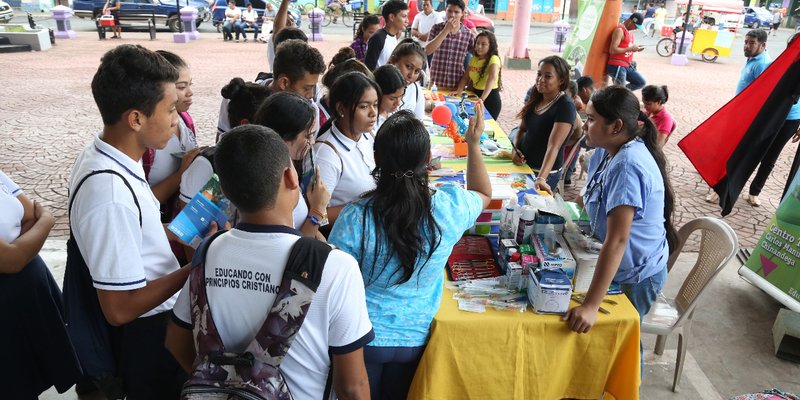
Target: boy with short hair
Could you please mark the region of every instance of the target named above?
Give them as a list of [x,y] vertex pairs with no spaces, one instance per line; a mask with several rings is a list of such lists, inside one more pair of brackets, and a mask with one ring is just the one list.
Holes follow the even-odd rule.
[[464,89],[456,87],[464,74],[466,54],[473,50],[475,39],[473,33],[462,23],[466,6],[463,0],[446,0],[446,21],[433,26],[428,36],[428,42],[425,48],[426,54],[433,55],[430,67],[431,81],[437,84],[438,89],[453,90],[459,90]]
[[[278,47],[273,65],[273,73],[271,77],[256,82],[269,88],[273,93],[284,91],[293,92],[310,100],[316,100],[319,77],[325,70],[324,58],[318,50],[299,39],[291,39],[281,43]],[[218,122],[218,136],[226,133],[231,129],[228,119],[228,99],[223,99],[221,104]],[[315,130],[319,128],[317,120],[315,124]]]
[[[90,320],[104,319],[111,325],[121,327],[121,355],[109,349],[101,349],[117,357],[121,367],[118,372],[127,387],[128,399],[176,398],[186,376],[163,346],[167,317],[188,274],[188,268],[181,268],[172,252],[160,217],[159,204],[146,179],[140,159],[146,148],[163,149],[178,125],[176,80],[179,72],[161,56],[138,45],[121,45],[105,53],[92,82],[92,92],[103,120],[103,130],[79,155],[73,167],[70,179],[70,256],[83,257],[103,315],[89,315]],[[74,259],[67,262],[67,276],[71,271]]]
[[[222,138],[217,146],[215,160],[222,190],[226,196],[239,210],[241,222],[233,229],[218,236],[209,246],[204,260],[206,293],[211,314],[221,340],[228,352],[238,353],[245,351],[262,326],[276,298],[275,290],[254,289],[280,286],[292,247],[301,238],[301,233],[293,228],[292,212],[298,200],[299,182],[285,143],[273,130],[258,125],[243,125],[234,129]],[[320,282],[300,328],[280,365],[280,369],[294,398],[299,399],[329,398],[323,394],[329,372],[332,367],[332,385],[339,399],[369,399],[369,389],[362,349],[375,336],[366,309],[365,291],[358,264],[351,256],[339,250],[331,250],[325,263]],[[192,370],[196,354],[191,314],[197,300],[187,283],[175,306],[167,335],[167,346],[186,371]]]
[[381,12],[385,22],[385,26],[377,31],[369,38],[365,60],[365,65],[372,71],[381,66],[387,64],[392,53],[397,45],[397,35],[405,30],[408,17],[408,6],[405,2],[398,0],[390,0],[383,5]]

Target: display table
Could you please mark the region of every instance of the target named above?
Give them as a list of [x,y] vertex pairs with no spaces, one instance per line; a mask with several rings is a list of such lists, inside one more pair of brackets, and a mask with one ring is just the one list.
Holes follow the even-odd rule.
[[[488,156],[483,157],[487,171],[492,172],[533,174],[533,172],[529,166],[525,165],[516,165],[509,159],[501,159]],[[485,130],[494,132],[494,138],[498,145],[504,148],[511,148],[511,143],[507,135],[500,126],[494,119],[488,118],[484,120]],[[442,168],[451,168],[457,171],[466,169],[467,163],[466,157],[459,159],[442,159]],[[435,135],[431,135],[431,145],[452,145],[453,141],[448,136]]]
[[[638,390],[640,382],[640,351],[639,316],[625,295],[610,296],[618,305],[602,304],[610,311],[610,315],[599,314],[599,320],[587,335],[571,332],[561,316],[535,314],[529,308],[525,313],[487,309],[486,313],[473,313],[458,310],[457,301],[452,299],[452,292],[444,287],[441,305],[431,325],[431,336],[419,365],[409,393],[408,399],[486,399],[553,400],[565,398],[598,399],[606,392],[606,399],[630,400],[639,398]],[[570,307],[578,305],[573,301]]]

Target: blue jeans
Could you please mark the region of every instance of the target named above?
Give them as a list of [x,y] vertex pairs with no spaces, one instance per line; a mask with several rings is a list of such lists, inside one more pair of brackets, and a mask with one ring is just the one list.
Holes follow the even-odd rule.
[[236,39],[238,40],[241,29],[240,22],[236,21],[232,24],[227,20],[223,25],[223,33],[225,38],[229,40],[233,39],[232,31],[236,31]]
[[246,33],[245,30],[247,27],[252,26],[254,30],[254,40],[258,38],[259,31],[259,27],[257,23],[252,23],[252,25],[249,23],[245,22],[241,22],[239,25],[239,30],[241,34],[243,39],[247,39]]
[[383,347],[365,346],[364,355],[372,400],[385,399],[406,399],[412,381],[425,346],[415,347]]
[[[649,312],[652,305],[655,301],[663,288],[667,278],[667,269],[666,265],[662,270],[636,284],[621,284],[620,288],[628,298],[636,309],[640,317],[640,321]],[[644,373],[643,360],[643,348],[640,340],[640,367],[641,377]]]
[[646,81],[642,75],[632,67],[625,67],[621,66],[607,65],[606,73],[612,78],[613,84],[625,86],[632,91],[640,89],[646,85]]

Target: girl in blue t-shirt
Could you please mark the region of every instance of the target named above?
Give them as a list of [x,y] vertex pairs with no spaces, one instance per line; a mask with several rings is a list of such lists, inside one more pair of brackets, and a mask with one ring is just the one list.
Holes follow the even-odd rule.
[[603,243],[592,282],[583,305],[571,309],[564,318],[574,332],[587,333],[597,320],[598,308],[612,282],[617,282],[642,317],[646,315],[666,281],[668,254],[677,242],[677,233],[672,224],[674,197],[665,168],[665,157],[657,143],[657,132],[651,120],[640,111],[638,99],[630,90],[620,86],[613,86],[596,91],[587,106],[587,120],[584,128],[587,134],[587,145],[597,148],[590,161],[588,179],[580,197],[590,219],[592,234]]
[[[479,138],[483,130],[483,118],[472,118],[466,134],[468,149],[467,190],[451,184],[441,186],[435,191],[430,188],[427,166],[430,161],[430,138],[425,126],[410,111],[402,110],[390,116],[377,133],[374,145],[376,169],[374,175],[377,187],[343,209],[328,240],[359,261],[365,285],[367,307],[376,337],[365,349],[364,354],[372,398],[405,398],[428,338],[431,322],[439,307],[442,293],[443,266],[456,243],[491,200],[491,185],[479,150]],[[481,102],[476,107],[476,115],[483,115],[483,106]]]

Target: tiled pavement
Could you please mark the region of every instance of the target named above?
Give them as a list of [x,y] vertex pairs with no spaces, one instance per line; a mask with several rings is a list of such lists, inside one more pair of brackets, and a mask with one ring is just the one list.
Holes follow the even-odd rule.
[[[253,43],[225,43],[214,33],[203,33],[202,39],[187,45],[172,43],[168,32],[159,33],[157,41],[145,40],[146,33],[127,33],[122,41],[99,41],[93,33],[84,31],[74,40],[59,40],[56,46],[46,52],[5,54],[0,57],[3,87],[0,105],[0,168],[8,174],[32,197],[41,201],[53,211],[58,220],[50,238],[65,238],[68,234],[66,215],[67,180],[74,157],[102,126],[90,90],[90,82],[103,53],[119,43],[137,43],[152,49],[167,49],[181,54],[191,66],[194,80],[194,104],[190,110],[198,128],[200,144],[213,143],[220,97],[219,90],[231,77],[238,76],[251,80],[265,65],[265,45]],[[718,206],[704,202],[707,187],[675,144],[681,138],[731,98],[743,61],[741,57],[723,58],[711,65],[694,59],[687,67],[671,66],[668,58],[660,58],[654,50],[655,39],[640,39],[644,43],[653,42],[647,51],[636,55],[640,69],[651,83],[668,85],[670,89],[669,109],[677,121],[679,127],[665,148],[670,164],[670,174],[678,199],[675,217],[678,226],[698,216],[718,215]],[[789,144],[785,150],[764,190],[762,207],[755,209],[742,200],[725,219],[736,231],[743,246],[752,247],[777,205],[796,144]],[[501,126],[507,130],[518,124],[515,115],[520,108],[524,93],[534,80],[535,72],[504,70],[503,110],[500,119]],[[328,60],[340,46],[347,45],[349,37],[329,34],[324,42],[313,43]],[[531,44],[534,59],[550,55],[549,45]],[[574,196],[583,181],[578,181],[566,194]],[[501,54],[508,48],[501,44]]]

